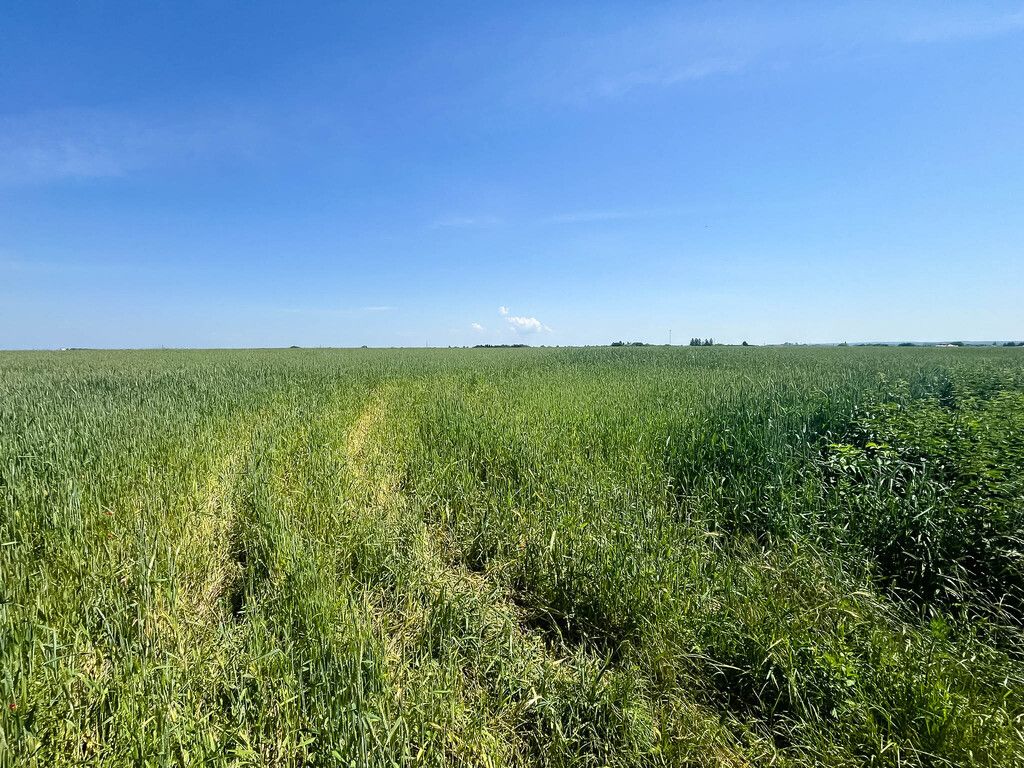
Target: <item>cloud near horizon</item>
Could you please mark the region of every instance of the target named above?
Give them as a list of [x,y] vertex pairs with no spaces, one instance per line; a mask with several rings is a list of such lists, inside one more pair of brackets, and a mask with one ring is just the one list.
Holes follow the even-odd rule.
[[510,328],[514,333],[525,334],[530,334],[544,332],[551,332],[551,328],[544,324],[535,317],[519,316],[510,314],[510,309],[506,306],[501,306],[498,311],[506,320]]

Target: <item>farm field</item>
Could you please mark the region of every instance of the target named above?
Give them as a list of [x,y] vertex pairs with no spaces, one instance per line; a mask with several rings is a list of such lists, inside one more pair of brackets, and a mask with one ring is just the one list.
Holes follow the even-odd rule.
[[627,347],[602,349],[176,351],[0,353],[0,765],[613,766],[1024,765],[1024,349]]

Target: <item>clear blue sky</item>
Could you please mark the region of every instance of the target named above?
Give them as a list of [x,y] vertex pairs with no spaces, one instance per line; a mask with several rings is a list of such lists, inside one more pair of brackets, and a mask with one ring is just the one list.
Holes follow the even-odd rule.
[[693,334],[734,342],[1016,338],[1024,336],[1024,3],[806,4],[474,3],[330,4],[7,2],[0,20],[0,347],[121,346],[434,345],[513,342],[571,344],[632,340],[685,342]]

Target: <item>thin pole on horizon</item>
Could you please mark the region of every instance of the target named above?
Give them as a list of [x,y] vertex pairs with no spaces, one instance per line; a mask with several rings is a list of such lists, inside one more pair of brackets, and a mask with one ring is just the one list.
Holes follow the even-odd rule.
[[671,346],[672,342],[672,331],[673,330],[669,329],[668,338],[668,345]]

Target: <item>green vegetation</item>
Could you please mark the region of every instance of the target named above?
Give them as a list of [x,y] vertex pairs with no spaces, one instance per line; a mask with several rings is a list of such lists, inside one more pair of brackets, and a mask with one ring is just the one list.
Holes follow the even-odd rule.
[[464,765],[569,766],[746,765],[1011,766],[1024,764],[1024,357],[1001,348],[622,348],[597,349],[412,350],[3,353],[0,368],[0,765]]

